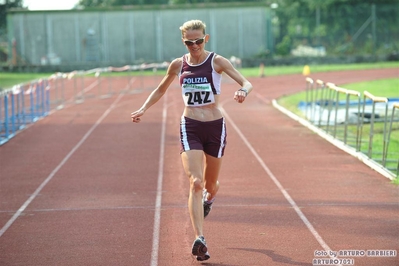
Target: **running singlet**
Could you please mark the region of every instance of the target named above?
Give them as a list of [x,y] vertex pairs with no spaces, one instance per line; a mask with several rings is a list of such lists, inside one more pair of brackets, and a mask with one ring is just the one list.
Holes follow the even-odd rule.
[[213,65],[214,51],[208,55],[206,60],[202,63],[198,65],[190,65],[186,59],[186,55],[183,56],[182,68],[180,72],[179,77],[180,84],[182,88],[182,94],[184,102],[186,106],[202,106],[214,103],[215,99],[214,95],[220,94],[221,82],[221,75],[214,70]]

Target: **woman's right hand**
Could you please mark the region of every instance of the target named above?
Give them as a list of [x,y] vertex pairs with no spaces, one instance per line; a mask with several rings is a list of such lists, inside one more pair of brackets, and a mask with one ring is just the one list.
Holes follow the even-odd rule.
[[138,123],[142,120],[141,119],[140,117],[144,114],[144,111],[140,109],[139,110],[132,112],[131,115],[132,122],[137,123]]

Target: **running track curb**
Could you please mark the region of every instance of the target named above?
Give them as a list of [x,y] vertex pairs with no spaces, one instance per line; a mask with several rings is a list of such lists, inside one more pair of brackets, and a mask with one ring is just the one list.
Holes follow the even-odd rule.
[[273,99],[272,102],[273,106],[280,111],[294,120],[298,122],[314,132],[340,149],[355,157],[370,167],[390,180],[394,180],[396,177],[396,175],[384,168],[379,164],[369,158],[364,154],[355,150],[354,148],[346,145],[341,141],[338,140],[329,135],[322,130],[313,125],[308,121],[300,117],[286,109],[277,103],[277,99]]

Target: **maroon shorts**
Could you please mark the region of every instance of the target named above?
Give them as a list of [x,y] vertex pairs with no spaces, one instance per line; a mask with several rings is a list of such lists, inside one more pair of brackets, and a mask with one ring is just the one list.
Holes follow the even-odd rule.
[[180,131],[181,153],[185,151],[192,150],[202,150],[206,153],[214,157],[219,158],[223,156],[226,143],[226,137],[227,135],[226,130],[225,119],[221,118],[217,120],[204,122],[192,119],[182,116],[180,124]]

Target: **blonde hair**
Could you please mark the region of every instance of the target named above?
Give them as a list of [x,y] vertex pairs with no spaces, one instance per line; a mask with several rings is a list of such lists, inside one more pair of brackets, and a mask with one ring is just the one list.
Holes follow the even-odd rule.
[[206,24],[200,20],[191,20],[186,22],[179,28],[181,31],[182,36],[184,36],[185,33],[190,30],[202,30],[204,35],[205,35],[205,32]]

